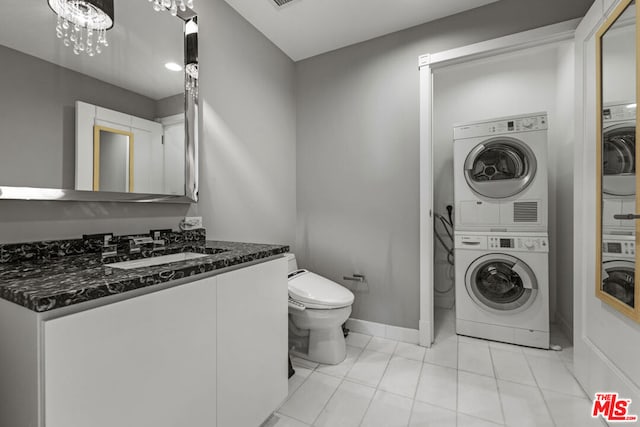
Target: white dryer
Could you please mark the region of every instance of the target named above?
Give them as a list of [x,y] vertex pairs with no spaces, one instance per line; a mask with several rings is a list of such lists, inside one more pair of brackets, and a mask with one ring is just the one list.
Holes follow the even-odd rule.
[[548,187],[547,168],[547,113],[536,113],[524,116],[516,116],[464,124],[454,127],[454,169],[455,227],[457,231],[538,232],[547,232]]
[[621,220],[614,218],[614,214],[635,214],[636,172],[636,103],[621,102],[605,105],[603,109],[603,178],[602,182],[603,204],[603,224],[604,234],[632,234],[635,229],[635,220]]
[[549,348],[549,291],[548,238],[546,233],[479,233],[468,232],[455,234],[455,252],[456,330],[457,334],[540,348]]
[[634,307],[635,301],[635,236],[603,235],[602,250],[602,290],[630,307]]

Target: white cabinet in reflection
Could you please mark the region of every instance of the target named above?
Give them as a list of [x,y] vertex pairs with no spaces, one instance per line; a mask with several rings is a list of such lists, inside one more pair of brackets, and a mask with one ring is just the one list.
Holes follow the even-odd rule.
[[[183,114],[162,118],[152,121],[78,101],[76,101],[76,128],[75,189],[86,191],[117,191],[101,186],[100,182],[122,182],[127,183],[118,191],[135,193],[185,195],[185,123]],[[98,137],[97,128],[105,130],[130,134],[131,156],[127,157],[127,165],[108,165],[110,170],[121,172],[126,169],[128,174],[125,178],[105,176],[101,171],[105,162],[100,156],[99,146],[106,144],[104,136]],[[105,135],[101,130],[100,135]]]

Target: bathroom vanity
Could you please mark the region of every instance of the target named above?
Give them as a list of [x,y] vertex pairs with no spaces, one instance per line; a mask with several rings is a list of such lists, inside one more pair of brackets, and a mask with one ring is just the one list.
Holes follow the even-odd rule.
[[[97,254],[83,254],[35,261],[5,262],[0,265],[0,425],[15,427],[102,427],[125,426],[148,427],[201,426],[258,426],[280,405],[287,395],[287,263],[281,254],[289,249],[285,246],[208,242],[199,258],[159,265],[125,270],[104,265]],[[4,261],[11,255],[0,245]]]

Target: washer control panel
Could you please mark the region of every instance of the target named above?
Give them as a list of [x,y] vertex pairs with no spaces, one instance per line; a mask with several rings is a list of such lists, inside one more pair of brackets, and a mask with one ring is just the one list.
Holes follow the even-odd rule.
[[632,236],[622,236],[604,235],[602,243],[602,252],[610,257],[614,256],[618,258],[631,259],[635,259],[635,238]]
[[518,237],[500,236],[489,236],[488,241],[488,248],[494,250],[512,250],[538,252],[548,252],[548,238],[544,237],[537,237],[533,236],[529,237],[517,236]]
[[455,234],[455,248],[462,250],[466,249],[471,250],[488,250],[494,252],[549,252],[549,241],[546,233],[516,234],[518,235],[501,233],[483,234],[476,233],[470,234]]
[[495,121],[487,122],[482,122],[458,126],[454,127],[454,139],[460,139],[483,136],[488,136],[521,132],[544,130],[548,129],[546,114],[533,115],[535,116],[507,118]]
[[603,109],[603,122],[624,121],[636,121],[636,103],[628,103],[630,104],[617,105],[605,106]]

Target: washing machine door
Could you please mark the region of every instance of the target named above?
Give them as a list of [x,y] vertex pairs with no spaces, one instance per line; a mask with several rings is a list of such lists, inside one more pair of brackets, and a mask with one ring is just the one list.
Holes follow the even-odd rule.
[[614,259],[603,262],[602,273],[602,290],[607,293],[613,296],[620,301],[631,307],[634,307],[635,281],[635,267],[633,261],[627,260]]
[[623,122],[605,127],[603,134],[603,193],[612,196],[633,196],[636,192],[635,168],[636,164],[635,153],[636,147],[635,137],[636,127],[634,122]]
[[483,309],[494,312],[507,313],[514,313],[522,311],[529,307],[534,301],[538,292],[538,282],[531,268],[523,261],[510,255],[496,253],[485,255],[475,260],[467,270],[465,280],[467,292],[473,301]]
[[529,146],[520,140],[509,137],[497,137],[485,141],[477,145],[467,156],[464,166],[465,179],[470,188],[478,195],[493,199],[507,198],[521,193],[533,180],[536,173],[537,163],[535,155]]

